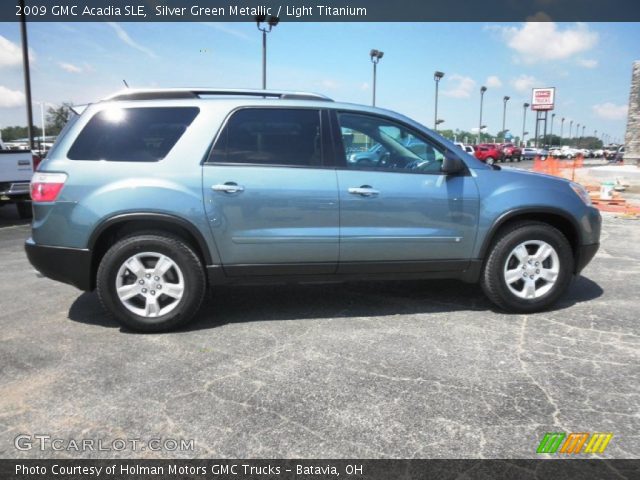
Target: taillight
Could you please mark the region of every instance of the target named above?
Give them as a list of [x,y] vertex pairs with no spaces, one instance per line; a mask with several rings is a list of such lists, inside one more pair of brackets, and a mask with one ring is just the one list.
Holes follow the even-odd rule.
[[37,155],[32,155],[32,160],[33,170],[34,172],[37,171],[37,167],[38,167],[42,160],[42,157],[41,157]]
[[62,189],[67,178],[67,175],[63,173],[54,173],[36,172],[33,176],[31,183],[31,197],[34,202],[54,202]]

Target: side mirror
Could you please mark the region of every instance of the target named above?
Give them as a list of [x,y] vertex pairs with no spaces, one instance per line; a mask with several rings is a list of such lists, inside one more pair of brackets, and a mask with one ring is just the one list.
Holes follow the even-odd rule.
[[449,151],[446,151],[442,164],[441,169],[442,173],[449,175],[459,173],[465,169],[465,164],[460,158]]

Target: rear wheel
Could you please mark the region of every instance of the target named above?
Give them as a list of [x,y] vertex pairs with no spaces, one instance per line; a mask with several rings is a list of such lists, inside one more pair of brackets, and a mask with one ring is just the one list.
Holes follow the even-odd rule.
[[105,255],[100,264],[97,275],[97,291],[102,304],[123,326],[134,330],[148,332],[158,332],[173,329],[188,322],[195,314],[199,308],[205,292],[206,284],[204,269],[200,260],[192,248],[179,238],[162,234],[141,234],[125,238],[114,245]]
[[565,236],[557,229],[547,224],[538,222],[520,222],[509,227],[500,233],[493,245],[485,265],[481,282],[484,292],[493,302],[504,310],[523,313],[540,311],[550,306],[560,297],[570,283],[574,268],[574,261],[571,247]]

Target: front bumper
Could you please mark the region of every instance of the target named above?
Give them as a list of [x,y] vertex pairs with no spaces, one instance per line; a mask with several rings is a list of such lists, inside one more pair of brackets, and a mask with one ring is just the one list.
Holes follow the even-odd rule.
[[72,285],[82,290],[89,291],[93,289],[93,284],[91,272],[92,268],[91,251],[87,249],[80,249],[37,245],[30,237],[25,244],[26,253],[30,263],[37,270],[45,276],[51,279]]

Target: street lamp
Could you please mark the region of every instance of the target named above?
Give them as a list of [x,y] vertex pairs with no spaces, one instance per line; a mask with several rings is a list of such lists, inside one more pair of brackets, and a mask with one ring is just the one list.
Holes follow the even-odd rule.
[[561,125],[560,142],[559,141],[561,147],[563,143],[563,130],[565,119],[563,116],[561,119]]
[[[522,142],[524,142],[525,135],[529,132],[525,132],[526,120],[526,115],[527,109],[530,105],[530,104],[526,102],[524,103],[523,104],[523,129]],[[526,146],[526,144],[523,145]]]
[[503,135],[506,135],[506,129],[505,131],[506,121],[506,111],[507,103],[510,99],[510,97],[508,96],[504,96],[503,99],[503,118],[502,127]]
[[434,123],[434,127],[436,131],[439,123],[443,123],[438,121],[438,93],[439,81],[445,76],[444,72],[438,71],[434,71],[435,91],[435,102]]
[[263,90],[266,89],[266,68],[267,46],[267,35],[279,22],[279,18],[274,16],[269,16],[269,18],[265,15],[256,15],[255,18],[257,28],[262,32],[262,86]]
[[437,126],[445,122],[445,120],[443,119],[437,119],[435,123],[436,129],[437,131]]
[[482,124],[483,104],[483,100],[484,94],[487,90],[487,86],[482,86],[480,89],[480,116],[479,123],[478,140],[478,144],[480,143],[481,139]]
[[553,125],[556,114],[554,113],[553,112],[551,117],[550,136],[550,140],[549,145],[552,145],[553,143]]
[[570,121],[569,137],[568,137],[570,142],[571,142],[572,136],[572,132],[573,120]]
[[577,141],[576,146],[580,147],[580,136],[579,138],[580,132],[579,134],[580,128],[580,123],[577,123],[576,127],[576,131],[575,133]]
[[373,94],[372,105],[375,106],[376,104],[376,91],[377,69],[377,65],[381,58],[383,58],[384,52],[374,49],[370,50],[370,56],[373,67]]

